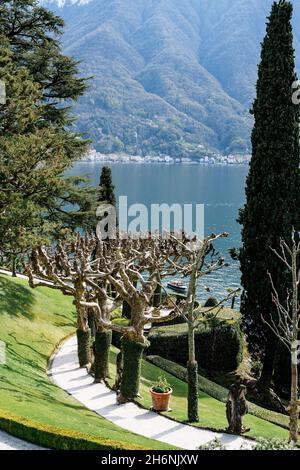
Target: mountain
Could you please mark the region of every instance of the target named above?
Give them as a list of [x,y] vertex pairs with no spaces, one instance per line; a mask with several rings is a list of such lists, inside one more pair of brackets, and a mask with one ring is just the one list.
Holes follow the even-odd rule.
[[[164,153],[196,157],[210,150],[225,153],[249,152],[252,120],[248,110],[254,97],[261,42],[265,32],[265,19],[271,7],[272,0],[134,0],[42,0],[44,5],[55,10],[66,22],[64,41],[65,52],[79,59],[83,74],[93,76],[89,90],[76,106],[75,110],[79,117],[78,128],[93,138],[97,149],[103,152],[120,151],[143,153]],[[300,35],[299,31],[300,7],[295,1],[295,49],[300,53]]]

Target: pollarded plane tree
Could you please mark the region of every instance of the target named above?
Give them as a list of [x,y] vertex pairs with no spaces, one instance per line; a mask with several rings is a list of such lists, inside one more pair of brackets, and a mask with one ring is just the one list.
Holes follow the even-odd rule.
[[[84,302],[90,299],[94,299],[95,294],[86,281],[87,274],[91,269],[91,261],[97,242],[96,238],[90,237],[82,237],[78,234],[75,241],[58,242],[56,246],[47,247],[39,246],[32,250],[29,260],[25,267],[26,272],[29,278],[29,283],[32,288],[43,286],[59,290],[65,295],[71,296],[75,299],[73,302],[76,308],[77,318],[78,355],[80,367],[87,366],[90,362],[90,338],[91,334],[88,322],[88,309],[84,306]],[[110,308],[115,309],[117,305],[112,300]]]
[[97,279],[104,280],[113,286],[119,296],[129,304],[132,310],[130,326],[122,326],[113,324],[108,317],[104,318],[99,302],[85,302],[83,306],[98,309],[98,323],[105,329],[110,329],[122,334],[123,371],[118,402],[123,403],[131,400],[138,396],[141,368],[141,363],[143,352],[149,345],[144,333],[145,325],[149,323],[171,320],[178,315],[173,309],[169,309],[163,317],[159,318],[153,315],[152,299],[158,284],[163,277],[175,274],[180,257],[189,256],[185,246],[187,240],[178,243],[176,238],[147,237],[149,238],[130,238],[125,241],[121,241],[115,248],[115,259],[111,259],[105,263],[105,259],[100,261],[100,266],[97,266],[97,260],[91,264],[96,268],[88,274],[86,282],[97,291]]
[[300,243],[298,239],[298,235],[293,229],[291,242],[290,246],[285,240],[281,240],[280,245],[280,250],[271,249],[275,255],[282,263],[282,267],[289,273],[291,280],[290,286],[287,290],[287,297],[285,302],[282,302],[272,276],[269,272],[272,292],[272,300],[277,312],[277,319],[273,318],[269,319],[263,316],[262,317],[263,322],[268,325],[276,337],[282,342],[289,352],[291,363],[291,393],[290,404],[288,408],[290,415],[290,441],[296,444],[298,441],[298,422],[300,409],[298,398],[299,393],[298,380],[299,350],[300,316],[299,288],[300,282],[299,257],[300,259]]
[[[88,262],[88,268],[84,274],[85,281],[88,291],[88,297],[81,303],[83,307],[92,312],[96,327],[94,349],[94,366],[95,382],[100,383],[105,382],[109,376],[109,355],[112,337],[111,317],[113,312],[122,304],[123,300],[121,295],[111,296],[110,284],[106,278],[97,273],[111,271],[112,266],[115,266],[119,242],[114,240],[104,241],[94,238],[94,248]],[[115,331],[120,331],[117,325],[115,325]],[[125,241],[122,242],[124,248]],[[116,274],[112,270],[112,275]]]
[[[188,379],[188,418],[190,422],[195,422],[199,421],[198,403],[198,364],[196,360],[195,335],[195,331],[204,317],[209,317],[210,313],[213,318],[217,318],[226,301],[239,294],[239,290],[234,290],[228,294],[226,298],[217,303],[214,307],[207,309],[195,309],[196,293],[199,280],[205,276],[228,266],[223,257],[214,248],[213,243],[219,239],[229,236],[226,232],[217,235],[213,234],[207,237],[203,241],[198,239],[188,246],[184,246],[185,250],[188,250],[188,255],[183,264],[176,264],[173,260],[172,262],[178,273],[181,273],[183,277],[189,276],[189,282],[187,295],[186,299],[178,305],[174,302],[174,310],[186,321],[188,328],[188,361],[187,365]],[[165,290],[162,283],[161,287]]]

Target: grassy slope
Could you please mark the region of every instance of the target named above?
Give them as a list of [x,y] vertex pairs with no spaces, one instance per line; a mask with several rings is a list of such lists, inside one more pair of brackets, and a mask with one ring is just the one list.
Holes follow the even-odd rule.
[[[45,373],[47,361],[55,345],[64,337],[74,330],[74,316],[71,299],[63,296],[58,292],[46,289],[29,290],[25,281],[11,279],[5,276],[0,276],[0,339],[7,343],[7,366],[0,366],[0,409],[65,429],[82,431],[94,437],[106,437],[127,443],[143,445],[147,448],[164,448],[163,444],[153,442],[120,429],[86,409],[60,389],[54,386]],[[226,428],[225,405],[201,391],[200,396],[200,426],[218,429]],[[166,372],[166,376],[174,391],[172,402],[173,411],[166,415],[182,422],[186,417],[186,404],[187,384]],[[246,425],[251,427],[251,436],[274,437],[287,437],[287,431],[273,424],[253,416],[247,416]],[[143,361],[141,392],[143,399],[139,402],[146,407],[151,407],[149,388],[161,373],[161,369],[148,362]],[[113,348],[110,363],[114,363],[117,350]],[[114,366],[110,371],[114,376]]]
[[5,276],[0,276],[0,340],[5,341],[7,345],[7,364],[0,367],[0,410],[14,413],[19,416],[29,418],[44,424],[48,424],[64,429],[83,432],[95,438],[108,438],[129,445],[139,445],[147,449],[165,449],[170,447],[165,444],[137,436],[118,427],[90,412],[51,382],[46,373],[47,361],[57,343],[64,337],[74,331],[75,321],[71,298],[63,297],[60,292],[43,288],[31,291],[24,280],[13,280]]
[[[185,368],[172,362],[157,356],[149,357],[150,362],[159,367],[154,370],[144,361],[143,370],[143,382],[142,386],[145,391],[143,395],[148,397],[148,393],[144,386],[149,384],[148,390],[152,382],[156,381],[159,374],[164,370],[163,375],[169,378],[175,392],[176,397],[173,398],[173,412],[166,415],[177,420],[184,421],[186,417],[186,405],[185,398],[187,395],[187,386],[184,382],[186,377]],[[199,376],[200,402],[200,421],[199,426],[220,429],[224,429],[227,425],[225,414],[225,407],[224,403],[227,399],[228,391],[223,387],[207,379],[203,376]],[[245,420],[247,427],[251,427],[251,431],[248,435],[254,437],[278,437],[283,438],[288,436],[287,430],[289,419],[287,416],[267,410],[252,403],[249,403],[249,414]],[[225,308],[218,317],[230,321],[237,321],[240,317],[240,313],[229,308]],[[118,318],[113,321],[124,325],[128,324],[128,320]],[[167,327],[170,329],[186,328],[184,325],[175,325]],[[142,403],[146,406],[150,406],[150,400],[146,399]],[[232,376],[230,384],[236,379]],[[200,374],[204,371],[199,370]],[[178,403],[175,407],[174,403]]]
[[[138,400],[141,405],[148,408],[152,406],[149,390],[152,384],[157,381],[159,375],[164,375],[167,379],[173,389],[173,395],[171,405],[172,411],[164,414],[173,419],[184,422],[186,419],[187,413],[186,408],[187,384],[181,380],[168,373],[164,372],[159,368],[147,361],[143,361],[142,370],[142,376],[140,392],[142,399]],[[201,391],[199,394],[200,417],[200,421],[197,426],[202,427],[219,430],[224,430],[227,426],[224,403],[215,399]],[[262,437],[269,438],[273,437],[284,438],[288,438],[288,431],[269,422],[251,415],[247,415],[245,419],[245,425],[251,428],[251,432],[246,435],[253,437]],[[117,349],[113,348],[111,355],[111,364],[114,363]],[[114,376],[114,367],[111,365],[111,375]]]

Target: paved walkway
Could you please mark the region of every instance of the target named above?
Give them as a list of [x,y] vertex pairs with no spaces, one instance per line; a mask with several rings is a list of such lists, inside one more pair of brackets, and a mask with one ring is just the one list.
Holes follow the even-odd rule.
[[228,450],[237,450],[243,445],[250,446],[252,441],[241,437],[204,430],[175,422],[166,417],[139,407],[133,403],[128,403],[124,405],[116,405],[116,394],[102,384],[95,384],[92,377],[87,373],[86,369],[80,369],[77,360],[77,339],[73,337],[64,342],[54,357],[49,371],[55,383],[75,398],[89,409],[120,427],[140,435],[147,437],[188,450],[194,450],[216,438],[220,439],[226,446]]
[[0,430],[0,450],[44,450],[43,448],[33,444],[24,441],[6,433],[6,432]]

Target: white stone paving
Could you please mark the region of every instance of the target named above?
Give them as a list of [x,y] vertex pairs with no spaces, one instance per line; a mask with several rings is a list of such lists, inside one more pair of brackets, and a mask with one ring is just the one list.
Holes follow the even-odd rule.
[[128,403],[124,405],[116,405],[116,394],[103,384],[95,384],[92,378],[85,369],[80,368],[77,359],[77,340],[75,336],[64,342],[54,357],[49,371],[55,384],[66,391],[89,409],[120,427],[140,435],[188,450],[194,450],[216,438],[221,440],[228,450],[238,450],[242,446],[250,446],[253,441],[237,436],[205,430],[175,422],[166,417],[140,407],[133,403]]

